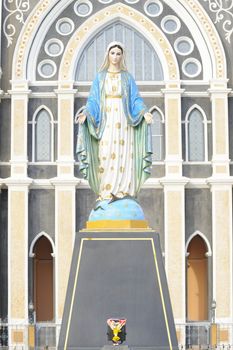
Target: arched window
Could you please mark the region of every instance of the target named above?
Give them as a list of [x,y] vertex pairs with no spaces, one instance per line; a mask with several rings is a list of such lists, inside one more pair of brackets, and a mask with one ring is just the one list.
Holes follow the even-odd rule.
[[186,161],[200,162],[207,161],[207,134],[206,119],[202,110],[198,107],[192,107],[188,112],[186,118]]
[[208,320],[208,257],[208,248],[204,240],[201,236],[197,234],[190,241],[187,248],[187,256],[188,254],[187,263],[187,319],[190,321],[204,321]]
[[54,123],[53,118],[51,112],[45,106],[41,107],[35,112],[32,123],[33,124],[32,135],[32,162],[54,162],[54,144],[53,146],[54,138]]
[[145,37],[133,28],[127,25],[123,22],[117,21],[106,27],[101,31],[87,44],[78,60],[77,68],[75,76],[76,81],[92,81],[103,61],[105,51],[109,43],[114,40],[120,41],[124,44],[126,51],[126,61],[128,70],[134,77],[137,81],[157,81],[163,80],[163,72],[161,63],[155,51],[150,42],[145,39]]
[[164,159],[164,120],[162,115],[157,109],[153,109],[155,110],[152,110],[153,117],[152,132],[153,154],[152,159],[154,161],[163,161]]

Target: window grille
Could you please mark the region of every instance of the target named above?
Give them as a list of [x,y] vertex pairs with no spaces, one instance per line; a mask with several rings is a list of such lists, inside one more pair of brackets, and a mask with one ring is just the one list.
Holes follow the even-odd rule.
[[38,113],[35,119],[34,124],[34,133],[35,137],[33,139],[34,144],[35,142],[34,151],[34,161],[39,162],[46,162],[53,161],[52,150],[52,128],[51,117],[49,113],[45,109],[41,109]]
[[155,110],[152,112],[153,116],[152,133],[153,153],[152,160],[155,161],[163,161],[164,159],[164,124],[162,120],[162,117],[158,110]]
[[191,111],[191,112],[188,118],[188,161],[205,161],[205,140],[204,125],[204,121],[202,113],[196,108]]
[[163,80],[163,73],[162,66],[157,54],[152,46],[146,38],[133,28],[120,21],[118,21],[106,27],[92,38],[86,46],[80,56],[78,62],[75,76],[76,81],[92,81],[99,69],[103,61],[106,49],[108,45],[111,41],[119,41],[124,44],[126,55],[126,62],[128,70],[134,77],[137,81],[159,81]]

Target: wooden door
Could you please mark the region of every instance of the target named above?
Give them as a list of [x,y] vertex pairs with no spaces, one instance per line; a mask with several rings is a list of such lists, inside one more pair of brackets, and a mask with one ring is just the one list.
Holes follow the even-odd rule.
[[37,242],[35,247],[34,270],[34,300],[36,315],[36,321],[39,322],[52,321],[54,312],[53,311],[54,308],[53,303],[53,259],[51,255],[52,251],[51,245],[49,241],[46,237],[42,236]]
[[203,321],[208,320],[208,263],[207,258],[205,255],[206,251],[206,247],[205,243],[201,237],[198,235],[193,238],[188,247],[189,257],[188,255],[187,268],[187,317],[189,321]]

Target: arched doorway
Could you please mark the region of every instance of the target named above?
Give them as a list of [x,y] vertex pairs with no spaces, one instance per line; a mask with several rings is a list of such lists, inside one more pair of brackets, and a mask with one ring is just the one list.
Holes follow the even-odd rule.
[[53,260],[52,253],[53,253],[51,244],[45,236],[41,236],[37,241],[34,247],[34,262],[33,266],[34,274],[34,304],[36,315],[36,322],[52,321],[54,318],[53,282]]
[[207,248],[205,242],[200,235],[195,235],[192,239],[189,244],[187,250],[188,254],[187,263],[187,317],[188,321],[203,321],[208,320],[208,260],[206,256]]

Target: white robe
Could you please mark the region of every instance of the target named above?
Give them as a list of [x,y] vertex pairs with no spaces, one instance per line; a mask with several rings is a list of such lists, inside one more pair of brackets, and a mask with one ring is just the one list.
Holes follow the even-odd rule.
[[127,121],[124,114],[121,96],[121,73],[107,73],[105,84],[106,106],[106,124],[99,146],[99,159],[100,195],[100,199],[107,199],[111,198],[111,193],[119,197],[123,197],[127,195],[134,196],[135,194],[134,154],[134,138],[133,127],[127,125]]

